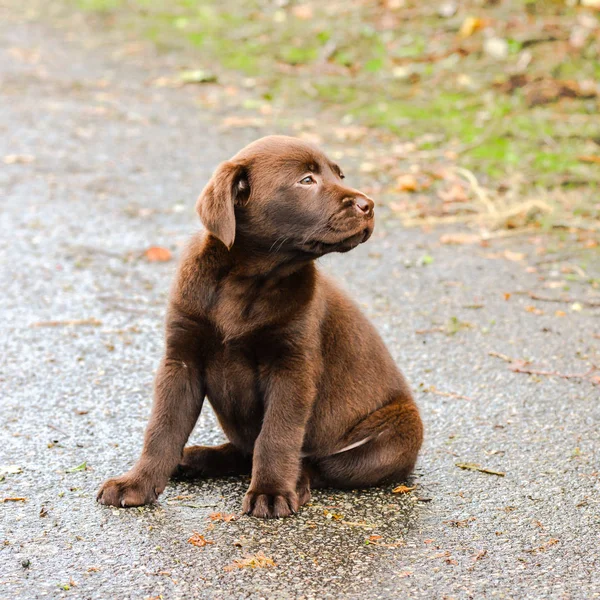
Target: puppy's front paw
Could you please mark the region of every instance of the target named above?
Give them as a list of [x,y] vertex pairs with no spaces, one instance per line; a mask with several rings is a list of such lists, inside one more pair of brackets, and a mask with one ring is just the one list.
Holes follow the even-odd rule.
[[295,491],[287,492],[283,492],[279,494],[257,492],[249,490],[246,494],[243,503],[243,513],[251,515],[260,518],[277,518],[290,516],[298,510],[299,504],[298,497]]
[[129,507],[145,505],[155,502],[159,494],[165,489],[165,484],[158,484],[149,477],[145,477],[134,473],[127,473],[119,477],[110,479],[104,482],[97,495],[97,501],[102,504],[120,507]]

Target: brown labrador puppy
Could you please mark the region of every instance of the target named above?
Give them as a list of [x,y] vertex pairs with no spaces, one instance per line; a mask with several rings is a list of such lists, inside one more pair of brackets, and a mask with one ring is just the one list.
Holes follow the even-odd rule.
[[[154,403],[140,459],[128,473],[105,482],[97,495],[100,503],[126,507],[150,503],[158,497],[173,474],[191,478],[252,473],[250,486],[242,504],[244,512],[259,517],[288,517],[310,499],[310,487],[358,488],[406,478],[414,466],[423,436],[421,419],[408,386],[374,327],[347,296],[317,269],[314,260],[330,252],[347,252],[369,238],[374,228],[373,201],[362,193],[344,185],[341,169],[314,146],[290,137],[270,136],[252,143],[227,162],[220,165],[198,200],[197,209],[207,231],[193,237],[181,262],[171,296],[166,325],[166,353],[156,378]],[[229,441],[218,447],[185,446],[207,396]]]

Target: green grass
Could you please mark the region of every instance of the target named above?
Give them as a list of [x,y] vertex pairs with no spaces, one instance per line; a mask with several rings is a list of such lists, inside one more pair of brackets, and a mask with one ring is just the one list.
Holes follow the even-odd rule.
[[[461,2],[456,16],[446,19],[437,15],[435,5],[409,1],[397,10],[383,9],[380,3],[365,0],[291,3],[283,7],[266,0],[202,0],[68,0],[84,11],[111,13],[115,27],[129,28],[162,48],[183,47],[191,50],[195,62],[189,67],[215,72],[223,85],[238,86],[241,77],[251,78],[256,107],[265,101],[289,116],[302,115],[308,103],[318,106],[329,121],[323,127],[334,127],[341,121],[364,125],[406,141],[432,135],[438,141],[421,144],[420,149],[458,152],[461,164],[489,181],[501,182],[519,170],[530,183],[550,188],[588,180],[593,187],[600,179],[600,166],[582,163],[577,157],[600,153],[599,100],[563,98],[541,106],[528,105],[527,89],[502,92],[496,85],[508,79],[526,53],[531,57],[525,72],[528,77],[600,80],[600,40],[592,35],[578,52],[567,44],[579,12],[562,1],[481,3]],[[477,31],[464,40],[457,33],[465,17],[485,18],[495,35],[507,41],[509,55],[504,61],[487,56],[483,49],[484,31]],[[554,42],[527,42],[547,35],[545,25],[565,33]],[[249,109],[253,100],[244,97],[242,106]]]

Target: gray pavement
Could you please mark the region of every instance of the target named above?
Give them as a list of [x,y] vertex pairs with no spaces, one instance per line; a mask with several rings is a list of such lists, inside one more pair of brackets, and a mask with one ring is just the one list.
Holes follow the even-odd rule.
[[[561,249],[555,262],[539,259],[529,240],[494,241],[489,247],[439,245],[439,234],[407,230],[382,220],[372,241],[350,253],[322,260],[323,268],[336,275],[375,321],[416,392],[426,427],[426,443],[409,494],[392,494],[391,487],[356,492],[319,491],[294,519],[266,522],[244,517],[228,522],[210,520],[211,513],[238,514],[247,480],[233,479],[169,485],[156,507],[124,510],[98,506],[93,499],[102,479],[125,471],[137,457],[150,407],[153,374],[160,357],[165,301],[175,262],[149,263],[142,252],[151,245],[168,247],[176,257],[189,234],[199,226],[193,211],[194,200],[217,163],[262,132],[247,130],[224,134],[215,127],[214,115],[199,108],[192,91],[159,88],[147,84],[171,59],[116,51],[116,41],[83,28],[73,36],[29,16],[12,2],[0,21],[0,262],[0,469],[0,598],[562,598],[600,598],[600,387],[591,381],[512,372],[504,358],[529,359],[538,370],[583,373],[600,363],[600,293],[586,281],[598,266],[598,254]],[[518,291],[558,297],[557,283],[576,262],[568,294],[580,304],[535,301]],[[193,442],[216,443],[222,439],[213,415],[206,409],[193,435]],[[262,553],[277,565],[255,569],[238,561]],[[457,468],[456,463],[471,463],[505,473],[505,477]],[[187,542],[196,531],[212,543],[200,548]],[[525,253],[523,260],[507,260],[507,250]],[[70,320],[94,320],[87,324],[38,324]]]

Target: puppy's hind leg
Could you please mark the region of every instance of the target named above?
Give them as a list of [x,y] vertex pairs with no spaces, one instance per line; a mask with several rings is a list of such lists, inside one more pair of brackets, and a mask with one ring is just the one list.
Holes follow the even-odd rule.
[[340,444],[340,452],[313,462],[315,470],[313,487],[335,487],[348,488],[367,487],[405,479],[414,468],[423,437],[423,427],[416,405],[411,401],[404,400],[390,403],[370,414],[353,428]]
[[244,453],[231,443],[226,443],[215,447],[203,446],[192,446],[184,449],[182,459],[172,477],[183,479],[193,479],[205,477],[216,477],[230,475],[237,475],[250,474],[252,467],[252,456]]
[[312,470],[305,461],[303,465],[299,479],[297,485],[296,491],[298,499],[298,505],[302,506],[310,500],[311,496],[311,475],[314,475]]

